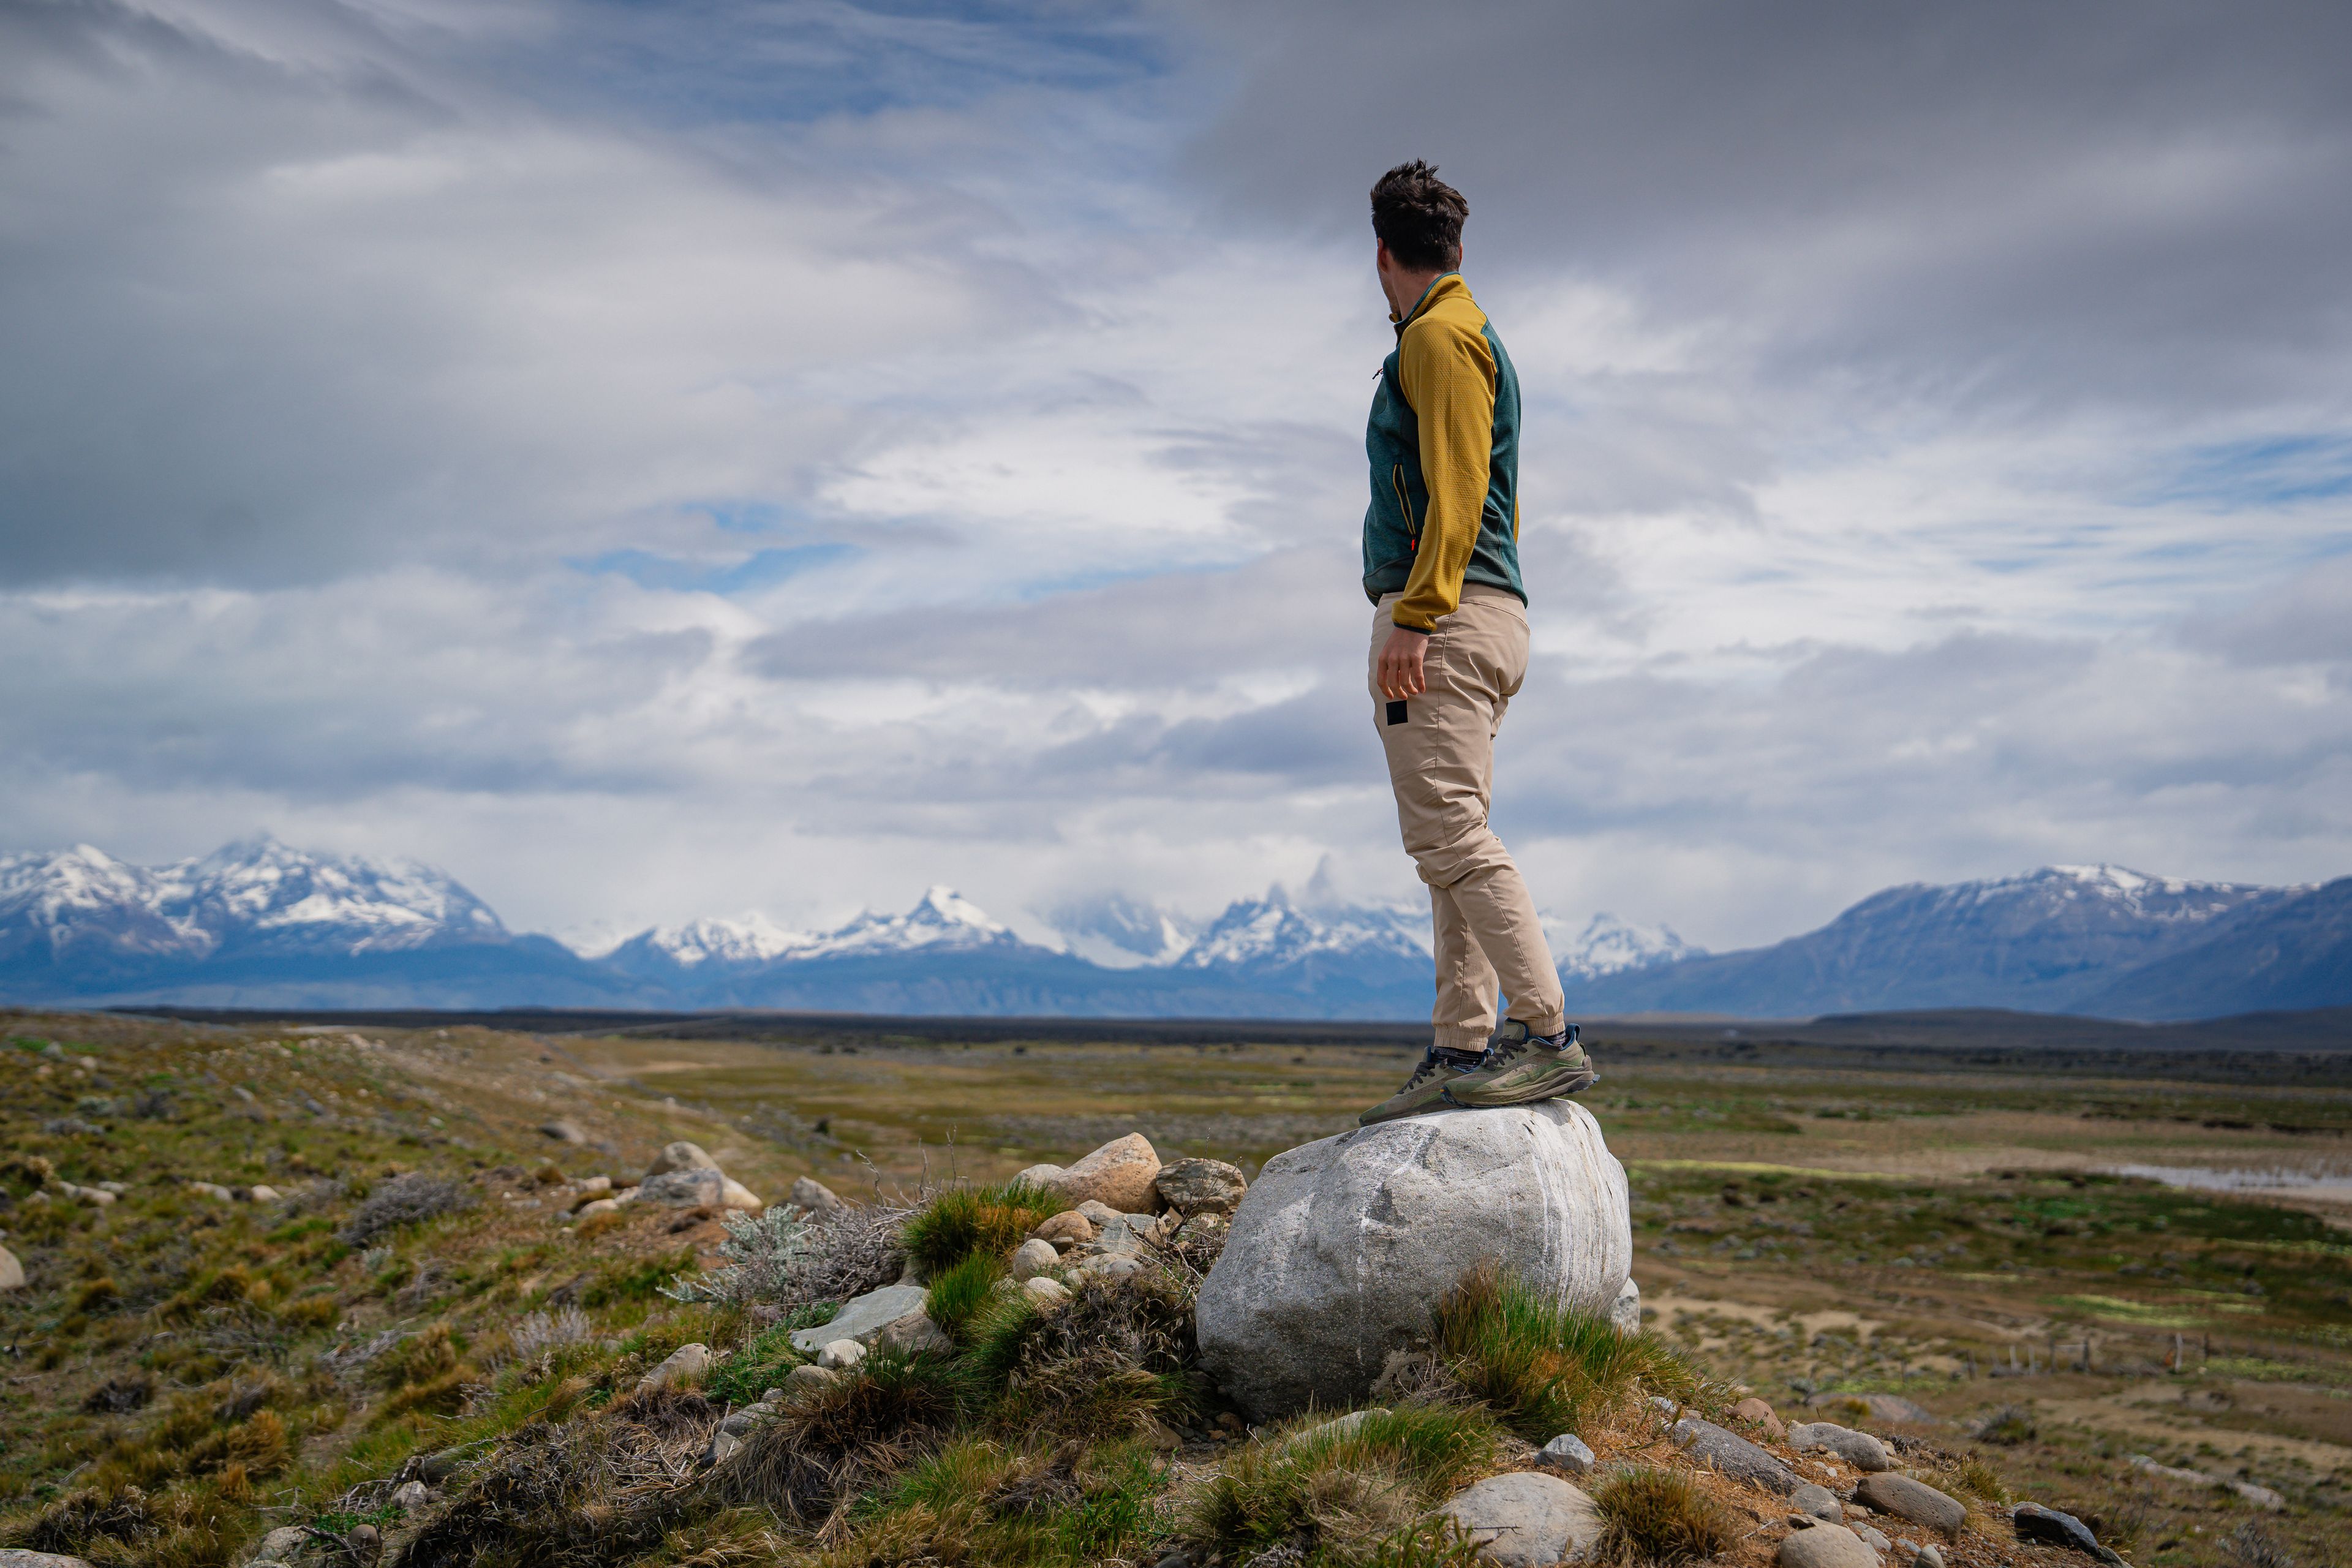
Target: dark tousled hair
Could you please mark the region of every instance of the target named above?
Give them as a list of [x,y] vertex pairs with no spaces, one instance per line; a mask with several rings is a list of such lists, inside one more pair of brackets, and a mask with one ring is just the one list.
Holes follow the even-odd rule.
[[1399,263],[1414,270],[1448,269],[1460,266],[1462,227],[1469,208],[1465,197],[1438,178],[1435,166],[1418,159],[1391,168],[1371,187],[1370,197],[1374,232]]

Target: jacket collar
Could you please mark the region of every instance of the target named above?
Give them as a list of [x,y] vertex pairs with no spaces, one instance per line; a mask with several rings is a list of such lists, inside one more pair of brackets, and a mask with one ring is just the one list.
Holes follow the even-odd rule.
[[1400,337],[1406,327],[1436,302],[1457,294],[1467,294],[1467,284],[1458,271],[1446,271],[1433,279],[1409,311],[1401,318],[1391,315],[1392,327]]

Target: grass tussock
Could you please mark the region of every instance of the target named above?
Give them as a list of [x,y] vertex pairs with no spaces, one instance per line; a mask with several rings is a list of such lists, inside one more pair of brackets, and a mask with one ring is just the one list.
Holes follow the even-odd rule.
[[943,1358],[877,1351],[834,1384],[795,1399],[778,1420],[762,1423],[747,1436],[743,1450],[712,1479],[711,1494],[723,1504],[763,1507],[781,1518],[806,1522],[824,1519],[836,1504],[939,1446],[976,1406],[978,1390],[967,1368]]
[[1622,1334],[1602,1316],[1566,1310],[1490,1266],[1472,1270],[1433,1310],[1436,1357],[1446,1375],[1471,1397],[1485,1403],[1517,1435],[1538,1445],[1563,1433],[1578,1432],[1587,1420],[1616,1408],[1644,1393],[1685,1402],[1709,1403],[1708,1382],[1682,1353],[1653,1332]]
[[1446,1562],[1410,1534],[1420,1517],[1492,1462],[1500,1438],[1492,1416],[1476,1407],[1409,1404],[1340,1424],[1319,1418],[1244,1447],[1201,1493],[1186,1523],[1186,1538],[1207,1553],[1236,1562],[1286,1544],[1324,1563],[1367,1564],[1385,1550],[1392,1560]]
[[1057,1194],[1016,1182],[998,1185],[949,1188],[940,1192],[905,1221],[900,1236],[905,1250],[933,1279],[977,1253],[1004,1259],[1043,1220],[1070,1206]]
[[976,1250],[933,1277],[925,1295],[926,1314],[944,1332],[959,1344],[967,1344],[989,1308],[998,1285],[1007,1278],[1004,1262],[994,1253]]
[[1684,1472],[1640,1466],[1614,1473],[1593,1491],[1594,1505],[1605,1523],[1593,1551],[1596,1561],[1622,1565],[1679,1565],[1714,1557],[1727,1550],[1739,1535],[1731,1515]]
[[982,1437],[956,1440],[910,1467],[898,1481],[858,1510],[849,1540],[825,1558],[828,1564],[969,1563],[995,1564],[1075,1565],[1147,1558],[1146,1545],[1165,1534],[1169,1524],[1159,1501],[1169,1479],[1163,1463],[1147,1448],[1132,1443],[1096,1447],[1075,1441],[1050,1447],[1007,1446]]
[[1119,1437],[1195,1414],[1206,1389],[1198,1371],[1191,1283],[1165,1269],[1147,1268],[1119,1280],[1086,1279],[1066,1304],[1046,1311],[1018,1292],[996,1296],[973,1331],[972,1372],[997,1396],[992,1417],[1003,1430],[1036,1434],[1052,1432]]

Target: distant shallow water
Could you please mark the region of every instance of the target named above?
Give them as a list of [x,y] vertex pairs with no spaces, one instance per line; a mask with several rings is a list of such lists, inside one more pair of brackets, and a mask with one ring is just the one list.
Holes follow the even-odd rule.
[[2279,1166],[2227,1168],[2138,1164],[2107,1167],[2105,1173],[2149,1180],[2178,1188],[2219,1192],[2294,1192],[2299,1195],[2352,1202],[2352,1171],[2335,1169],[2300,1169]]

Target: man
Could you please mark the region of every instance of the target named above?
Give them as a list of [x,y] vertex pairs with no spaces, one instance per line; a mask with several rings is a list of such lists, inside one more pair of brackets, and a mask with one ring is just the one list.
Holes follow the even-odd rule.
[[[1596,1079],[1563,1011],[1564,997],[1531,897],[1510,855],[1487,826],[1495,733],[1525,674],[1529,642],[1517,552],[1517,461],[1520,394],[1508,354],[1458,271],[1466,201],[1418,160],[1388,171],[1370,191],[1377,269],[1398,342],[1382,366],[1367,430],[1371,496],[1363,528],[1364,589],[1376,606],[1369,680],[1405,846],[1432,897],[1437,992],[1433,1047],[1402,1091],[1361,1116],[1364,1124],[1453,1107],[1511,1106],[1578,1092]],[[1510,1015],[1496,1029],[1498,992],[1507,996]]]

